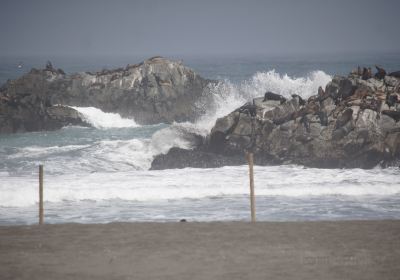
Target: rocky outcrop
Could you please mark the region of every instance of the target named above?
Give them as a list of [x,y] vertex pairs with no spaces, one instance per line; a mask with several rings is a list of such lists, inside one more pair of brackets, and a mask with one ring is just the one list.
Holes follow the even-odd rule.
[[[170,123],[174,121],[192,121],[200,113],[195,105],[210,81],[202,78],[179,62],[175,62],[161,57],[153,57],[139,64],[129,65],[124,68],[102,71],[94,73],[89,72],[67,75],[60,69],[55,69],[49,62],[44,69],[32,69],[29,73],[14,81],[9,81],[0,88],[0,132],[31,131],[53,129],[61,125],[50,125],[46,120],[51,117],[45,112],[54,105],[91,106],[99,108],[104,111],[118,113],[125,117],[134,118],[137,123],[145,124],[162,123]],[[57,120],[62,117],[58,116]]]
[[0,133],[10,133],[47,130],[55,130],[67,125],[75,125],[88,126],[81,114],[72,108],[65,106],[53,106],[49,100],[48,93],[50,84],[47,80],[55,76],[64,75],[62,71],[53,69],[49,63],[44,70],[33,70],[28,74],[15,81],[8,81],[0,90]]
[[[217,120],[204,145],[191,151],[191,156],[197,153],[194,159],[204,152],[215,154],[216,163],[223,162],[219,157],[230,157],[239,155],[244,159],[243,152],[250,149],[254,151],[256,159],[261,158],[261,162],[268,164],[287,164],[292,163],[315,167],[338,168],[348,168],[352,167],[371,168],[379,164],[384,166],[399,163],[400,156],[400,79],[392,75],[387,75],[381,67],[375,76],[369,75],[365,80],[367,70],[363,71],[359,70],[354,71],[347,77],[335,76],[325,89],[320,88],[317,94],[304,101],[298,96],[294,96],[289,100],[270,95],[254,99],[254,105],[250,104],[245,105],[226,116]],[[196,166],[197,163],[189,161],[184,153],[177,154],[174,150],[174,160],[186,162],[188,166]],[[163,156],[163,160],[167,162],[168,154]],[[159,163],[156,168],[161,168]]]

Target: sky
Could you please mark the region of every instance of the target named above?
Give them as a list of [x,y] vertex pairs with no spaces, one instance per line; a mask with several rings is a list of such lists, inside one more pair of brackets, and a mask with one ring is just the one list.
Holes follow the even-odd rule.
[[332,54],[346,52],[400,52],[399,20],[400,1],[396,0],[296,0],[255,1],[197,0],[159,0],[132,1],[74,0],[0,0],[0,55],[45,54],[87,55],[92,54],[149,55],[244,54],[265,54],[328,53]]

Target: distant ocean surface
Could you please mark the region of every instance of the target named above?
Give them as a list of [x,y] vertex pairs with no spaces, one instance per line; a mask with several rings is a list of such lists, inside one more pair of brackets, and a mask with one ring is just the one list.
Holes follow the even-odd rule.
[[[358,66],[372,67],[377,64],[385,68],[388,72],[400,70],[400,51],[396,53],[387,53],[381,54],[371,53],[359,54],[355,53],[351,54],[331,54],[271,56],[265,55],[229,55],[219,56],[215,55],[189,56],[165,56],[172,59],[182,60],[183,64],[194,69],[196,72],[204,77],[212,79],[228,79],[232,82],[238,83],[251,78],[256,72],[266,72],[274,69],[277,73],[286,74],[292,77],[306,77],[311,71],[320,70],[330,75],[347,75],[350,71]],[[103,55],[79,56],[0,56],[0,84],[2,84],[8,79],[14,79],[29,71],[32,67],[39,68],[43,68],[47,61],[51,61],[54,67],[63,69],[67,73],[71,73],[83,71],[99,71],[102,69],[111,69],[141,62],[150,56],[127,55],[119,56]],[[22,68],[16,67],[22,62]]]
[[[316,93],[319,86],[325,86],[335,74],[345,75],[358,66],[382,65],[388,72],[400,70],[400,53],[387,54],[320,55],[298,56],[217,56],[169,57],[180,60],[205,78],[222,80],[213,90],[216,105],[206,109],[206,114],[193,123],[162,124],[145,126],[137,125],[134,119],[123,119],[117,114],[105,113],[94,107],[76,107],[93,126],[93,128],[67,127],[58,131],[29,133],[0,136],[0,225],[37,223],[37,188],[38,164],[45,164],[45,220],[49,223],[102,223],[116,221],[177,221],[183,218],[192,221],[249,220],[248,179],[247,166],[226,167],[207,169],[184,169],[153,171],[148,170],[155,155],[166,152],[173,146],[190,148],[190,144],[181,139],[174,128],[188,126],[205,135],[209,131],[217,118],[225,115],[252,98],[259,96],[268,90],[287,96],[295,93],[307,97]],[[292,165],[268,167],[255,166],[255,175],[257,219],[267,221],[374,219],[400,219],[400,168],[363,170],[359,169],[318,169]],[[0,83],[16,78],[29,71],[32,67],[43,68],[47,60],[68,73],[116,68],[140,62],[148,57],[121,57],[103,56],[81,57],[0,57]]]

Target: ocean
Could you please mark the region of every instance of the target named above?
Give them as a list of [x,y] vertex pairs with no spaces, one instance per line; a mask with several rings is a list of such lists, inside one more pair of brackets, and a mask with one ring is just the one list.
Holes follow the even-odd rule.
[[[240,166],[203,169],[188,168],[154,171],[149,169],[153,158],[158,154],[165,153],[172,147],[191,148],[191,144],[180,137],[178,128],[184,126],[204,135],[209,132],[217,118],[225,115],[252,98],[260,96],[268,90],[287,96],[297,94],[307,97],[316,93],[319,86],[325,86],[335,74],[345,75],[358,65],[365,66],[381,65],[389,71],[400,70],[400,53],[388,54],[319,55],[297,56],[214,56],[170,57],[178,59],[204,77],[222,81],[211,89],[214,97],[212,106],[205,108],[206,113],[193,123],[183,123],[148,125],[139,125],[132,119],[125,119],[117,114],[107,113],[92,107],[76,107],[94,127],[90,128],[70,126],[57,131],[0,135],[0,225],[23,224],[33,224],[38,222],[38,165],[43,163],[45,172],[44,181],[45,223],[104,223],[118,221],[177,221],[184,219],[191,221],[205,221],[250,220],[249,202],[248,166]],[[400,219],[400,168],[383,169],[379,167],[370,170],[354,169],[324,169],[308,168],[297,165],[255,166],[255,185],[257,220],[264,221],[343,220],[356,219]],[[0,58],[0,83],[19,77],[33,67],[42,68],[49,59],[55,68],[61,68],[68,73],[83,71],[94,71],[106,68],[110,69],[140,62],[147,57],[112,56],[72,57],[15,56]]]

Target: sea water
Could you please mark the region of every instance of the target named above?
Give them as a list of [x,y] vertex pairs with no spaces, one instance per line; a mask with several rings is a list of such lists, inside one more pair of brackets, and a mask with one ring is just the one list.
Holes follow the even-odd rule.
[[[45,172],[44,181],[45,218],[46,223],[64,223],[69,222],[92,223],[119,221],[177,221],[184,218],[193,221],[249,220],[249,205],[248,166],[239,166],[204,169],[188,168],[183,169],[149,170],[152,160],[156,155],[168,152],[171,147],[191,148],[191,144],[181,133],[181,128],[205,135],[209,132],[218,117],[224,116],[245,102],[261,95],[268,90],[287,96],[298,94],[305,97],[315,94],[319,86],[325,86],[331,79],[335,71],[340,74],[358,65],[387,62],[391,70],[400,69],[400,54],[377,57],[359,58],[349,57],[340,62],[321,58],[296,59],[280,58],[233,57],[216,59],[204,59],[192,58],[183,62],[205,77],[222,81],[209,89],[212,98],[205,103],[195,104],[204,108],[205,114],[193,123],[183,123],[148,125],[139,125],[132,119],[125,119],[117,114],[103,112],[95,107],[75,107],[93,127],[66,127],[57,131],[0,135],[0,225],[15,224],[31,224],[37,222],[38,194],[38,165],[43,163]],[[348,169],[316,169],[295,165],[255,166],[255,184],[257,219],[267,221],[373,219],[400,219],[400,168]],[[99,65],[89,61],[78,62],[70,59],[62,65],[53,65],[75,71],[91,70]],[[2,63],[2,79],[11,78],[17,72],[10,63]],[[112,63],[136,63],[125,58],[123,62],[115,58]]]

